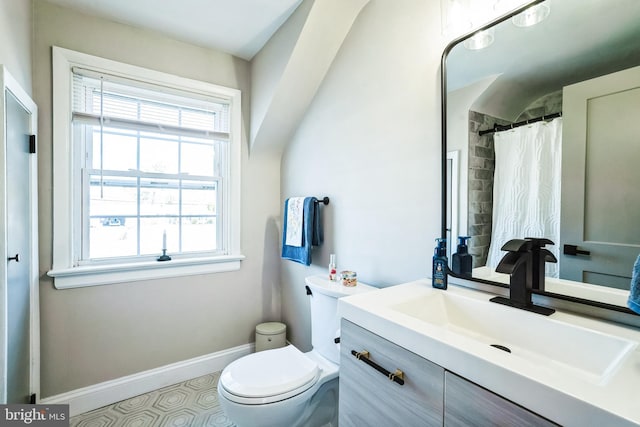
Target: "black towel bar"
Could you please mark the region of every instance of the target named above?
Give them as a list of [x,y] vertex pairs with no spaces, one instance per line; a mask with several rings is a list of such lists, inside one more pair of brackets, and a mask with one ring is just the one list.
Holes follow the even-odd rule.
[[323,203],[324,205],[328,205],[330,201],[329,197],[326,197],[326,196],[322,198],[317,198],[316,203]]

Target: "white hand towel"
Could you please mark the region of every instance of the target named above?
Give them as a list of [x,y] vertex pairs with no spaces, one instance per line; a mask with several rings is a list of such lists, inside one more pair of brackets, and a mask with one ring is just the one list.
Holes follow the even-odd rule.
[[300,247],[302,246],[303,224],[304,214],[303,216],[304,197],[293,197],[288,199],[287,208],[287,213],[286,236],[285,244],[289,246]]

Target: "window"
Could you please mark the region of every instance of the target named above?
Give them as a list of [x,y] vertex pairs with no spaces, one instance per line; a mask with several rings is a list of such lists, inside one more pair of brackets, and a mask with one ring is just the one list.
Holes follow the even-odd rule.
[[[54,249],[54,266],[50,273],[59,288],[238,269],[240,260],[239,237],[240,93],[236,90],[173,76],[54,47]],[[164,248],[171,259],[170,263],[156,261]]]

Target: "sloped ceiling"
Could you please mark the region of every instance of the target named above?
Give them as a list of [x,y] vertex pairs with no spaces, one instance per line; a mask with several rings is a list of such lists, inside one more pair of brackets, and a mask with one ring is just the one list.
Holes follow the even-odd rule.
[[[253,71],[251,137],[250,147],[253,152],[265,150],[277,155],[281,155],[286,145],[302,119],[356,19],[369,0],[317,0],[306,4],[311,6],[304,17],[302,25],[297,26],[294,34],[290,33],[286,45],[288,50],[286,54],[272,55],[264,60],[262,54],[269,55],[269,46],[255,59]],[[265,85],[259,85],[255,74],[259,74],[268,61],[268,67],[272,68],[274,59],[280,62],[277,75]]]

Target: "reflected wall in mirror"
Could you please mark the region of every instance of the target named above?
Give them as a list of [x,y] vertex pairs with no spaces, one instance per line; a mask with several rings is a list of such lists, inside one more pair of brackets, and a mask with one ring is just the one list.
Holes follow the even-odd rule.
[[[443,58],[443,105],[446,105],[445,154],[456,154],[459,160],[458,188],[446,191],[458,197],[449,206],[458,206],[458,212],[446,211],[446,229],[456,234],[446,236],[453,253],[458,235],[470,235],[469,251],[473,256],[473,277],[506,284],[509,280],[493,272],[502,255],[501,246],[512,238],[545,237],[556,243],[549,247],[559,263],[547,265],[546,276],[608,287],[613,297],[605,303],[625,306],[633,265],[640,251],[640,17],[640,0],[546,0],[538,3],[548,9],[548,17],[535,25],[522,27],[509,17],[493,25],[493,44],[483,49],[468,49],[462,39],[448,47]],[[573,297],[591,299],[582,286]]]

